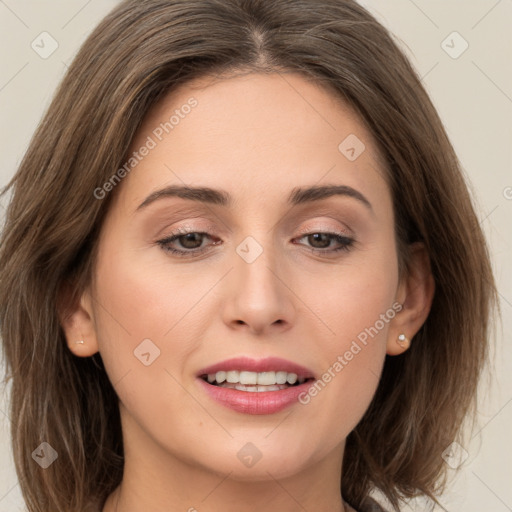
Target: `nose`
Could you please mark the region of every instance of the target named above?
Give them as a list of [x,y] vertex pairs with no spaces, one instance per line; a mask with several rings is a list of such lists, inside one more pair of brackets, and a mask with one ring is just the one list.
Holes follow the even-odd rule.
[[291,277],[282,266],[277,265],[275,256],[271,250],[265,249],[254,261],[244,259],[238,253],[234,255],[234,268],[229,274],[225,289],[225,296],[223,312],[223,320],[231,329],[244,330],[253,334],[270,334],[277,331],[282,332],[291,328],[294,322],[296,310],[292,288]]

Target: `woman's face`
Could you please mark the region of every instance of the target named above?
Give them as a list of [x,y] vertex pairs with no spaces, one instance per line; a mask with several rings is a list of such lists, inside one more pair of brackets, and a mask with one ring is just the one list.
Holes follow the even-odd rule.
[[[356,115],[337,98],[295,73],[267,75],[253,74],[214,81],[202,79],[185,84],[152,108],[135,137],[130,153],[135,152],[102,228],[90,310],[99,349],[109,377],[119,395],[126,452],[141,458],[159,456],[242,480],[284,477],[328,458],[340,461],[345,439],[364,414],[376,390],[385,355],[396,338],[400,294],[392,202],[373,140]],[[242,374],[244,382],[275,382],[293,378],[294,363],[315,379],[283,390],[243,391],[207,383],[200,377],[204,369],[214,365],[212,373],[222,381],[222,371],[254,371]],[[279,358],[283,361],[257,366],[265,358]],[[171,186],[183,192],[154,194]],[[249,358],[250,362],[222,363],[233,358]],[[255,375],[259,370],[276,371],[279,375]],[[230,381],[241,377],[236,373],[226,374]]]

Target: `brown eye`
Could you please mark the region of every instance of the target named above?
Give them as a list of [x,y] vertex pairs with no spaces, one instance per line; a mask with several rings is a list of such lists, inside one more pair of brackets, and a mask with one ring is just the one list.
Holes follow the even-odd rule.
[[219,245],[218,241],[201,248],[204,238],[212,238],[208,233],[202,232],[191,232],[177,231],[164,239],[157,241],[164,251],[180,256],[184,257],[197,255],[209,249],[211,245]]
[[202,244],[202,238],[203,234],[199,233],[187,233],[189,234],[182,235],[176,238],[179,242],[181,246],[187,249],[195,249],[199,248]]
[[[298,240],[306,238],[313,252],[326,253],[332,253],[344,250],[347,252],[355,241],[354,239],[338,233],[317,232],[315,233],[309,233],[301,236]],[[339,246],[335,248],[330,248],[332,241],[339,243]]]
[[322,249],[330,247],[331,239],[329,234],[323,233],[315,233],[307,236],[308,241],[314,248],[318,248]]

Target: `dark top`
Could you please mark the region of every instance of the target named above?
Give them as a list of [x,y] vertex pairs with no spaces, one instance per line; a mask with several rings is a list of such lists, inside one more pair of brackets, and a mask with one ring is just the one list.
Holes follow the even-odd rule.
[[348,512],[386,512],[386,510],[379,504],[373,499],[368,497],[364,500],[364,504],[357,510],[351,507],[348,503],[344,502],[348,509]]

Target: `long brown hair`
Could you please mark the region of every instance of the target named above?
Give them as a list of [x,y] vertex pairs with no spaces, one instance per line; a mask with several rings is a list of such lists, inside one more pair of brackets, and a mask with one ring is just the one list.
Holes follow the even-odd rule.
[[[346,440],[341,493],[354,507],[360,507],[371,489],[379,489],[398,511],[401,498],[422,495],[433,498],[444,486],[445,464],[440,454],[457,438],[466,412],[475,405],[476,385],[488,353],[488,331],[496,295],[486,244],[458,161],[441,122],[415,71],[386,29],[353,0],[129,0],[120,3],[89,36],[72,63],[36,133],[15,176],[2,193],[13,188],[0,248],[0,317],[7,382],[12,381],[10,412],[15,465],[29,512],[86,511],[89,504],[99,507],[123,478],[123,447],[117,396],[108,379],[99,353],[90,358],[76,358],[67,348],[57,312],[59,293],[67,283],[76,301],[92,278],[101,223],[118,188],[99,201],[93,193],[123,165],[133,136],[152,104],[179,84],[207,75],[254,71],[265,73],[296,71],[326,87],[354,108],[378,144],[393,199],[400,261],[407,262],[407,245],[422,240],[428,251],[437,289],[430,314],[405,355],[386,359],[381,382],[367,413]],[[59,458],[44,471],[30,456],[42,441],[51,444]]]

